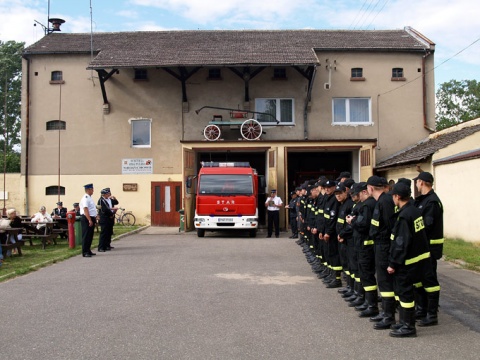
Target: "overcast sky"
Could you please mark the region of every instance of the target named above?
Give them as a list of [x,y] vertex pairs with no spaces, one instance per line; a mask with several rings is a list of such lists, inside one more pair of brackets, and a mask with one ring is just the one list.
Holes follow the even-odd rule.
[[[94,32],[154,30],[267,29],[401,29],[409,25],[436,43],[435,65],[439,67],[435,71],[436,85],[450,80],[474,79],[480,82],[480,1],[470,0],[340,0],[333,1],[315,0],[50,0],[50,17],[58,17],[67,20],[62,27],[62,32],[90,32],[92,15]],[[0,40],[5,41],[11,40],[22,41],[29,45],[43,37],[44,33],[40,25],[34,26],[34,19],[47,26],[48,0],[0,0]],[[464,49],[460,55],[453,56]]]

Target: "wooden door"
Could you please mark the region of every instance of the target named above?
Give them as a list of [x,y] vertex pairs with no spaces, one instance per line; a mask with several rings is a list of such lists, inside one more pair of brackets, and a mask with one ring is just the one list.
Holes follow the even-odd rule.
[[151,226],[179,226],[180,215],[177,211],[181,209],[182,203],[181,199],[182,195],[182,186],[181,182],[151,182]]

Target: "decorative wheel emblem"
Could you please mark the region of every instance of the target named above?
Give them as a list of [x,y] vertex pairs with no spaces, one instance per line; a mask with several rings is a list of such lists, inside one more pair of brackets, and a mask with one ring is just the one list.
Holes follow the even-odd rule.
[[226,207],[224,207],[223,210],[224,212],[228,212],[230,210]]

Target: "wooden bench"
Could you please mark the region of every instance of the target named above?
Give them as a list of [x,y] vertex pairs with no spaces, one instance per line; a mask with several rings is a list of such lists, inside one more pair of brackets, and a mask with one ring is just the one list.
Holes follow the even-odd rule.
[[[51,241],[56,245],[56,238],[58,235],[53,232],[53,228],[54,222],[31,223],[30,221],[22,221],[23,231],[22,237],[25,241],[28,240],[31,246],[33,246],[32,239],[35,238],[41,239],[42,243],[42,249],[45,249],[46,245]],[[37,230],[37,224],[45,224],[45,226]]]
[[[3,256],[6,257],[8,249],[9,250],[17,249],[18,256],[22,256],[22,252],[21,248],[24,244],[24,241],[18,239],[18,234],[21,234],[23,229],[21,228],[9,228],[5,230],[6,236],[5,243],[1,242],[1,248]],[[13,235],[15,243],[12,243],[10,239],[11,235]]]

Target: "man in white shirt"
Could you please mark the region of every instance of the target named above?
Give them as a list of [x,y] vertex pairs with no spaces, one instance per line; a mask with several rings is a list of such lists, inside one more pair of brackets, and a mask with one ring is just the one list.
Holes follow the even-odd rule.
[[265,203],[265,207],[267,208],[268,214],[268,229],[267,238],[271,238],[274,224],[275,228],[275,237],[278,238],[279,236],[279,211],[283,204],[281,198],[277,196],[275,189],[272,189],[271,192],[270,197],[268,197]]
[[52,222],[52,218],[51,217],[46,211],[46,210],[45,206],[41,206],[39,212],[35,214],[31,220],[32,223],[38,223],[36,227],[39,229],[43,228],[46,226],[45,222]]
[[96,205],[91,196],[94,191],[93,184],[84,185],[85,190],[85,194],[80,201],[79,205],[80,207],[81,220],[82,234],[82,253],[83,257],[91,257],[96,254],[91,251],[91,246],[93,238],[97,214],[97,210]]

